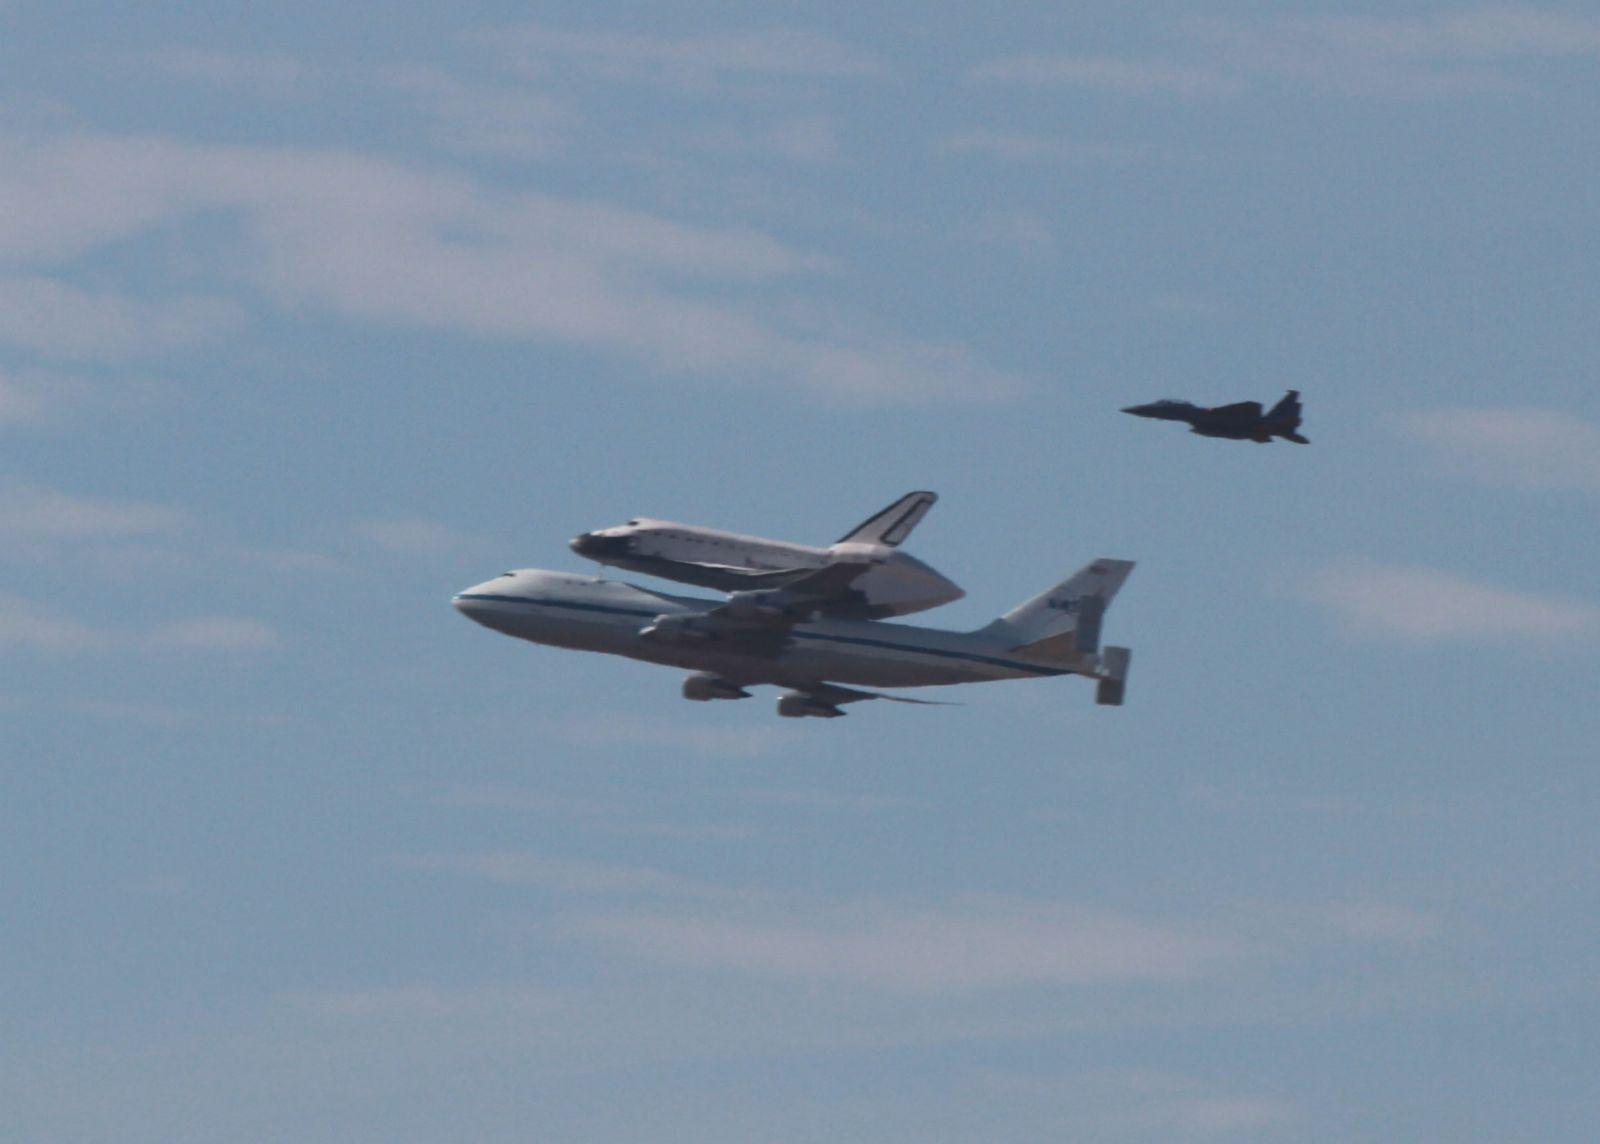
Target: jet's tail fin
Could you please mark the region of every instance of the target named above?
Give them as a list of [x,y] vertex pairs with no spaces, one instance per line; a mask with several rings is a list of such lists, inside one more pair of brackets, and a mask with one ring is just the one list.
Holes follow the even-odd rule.
[[907,494],[872,516],[838,540],[835,545],[854,544],[865,544],[897,547],[904,541],[937,500],[937,495],[929,491],[918,491]]
[[1104,613],[1134,567],[1134,561],[1098,558],[1052,589],[1024,602],[976,633],[1004,641],[1009,651],[1036,659],[1068,665],[1092,666],[1100,649],[1100,630]]
[[1302,408],[1298,391],[1292,389],[1287,391],[1286,395],[1269,410],[1264,419],[1271,433],[1297,443],[1308,444],[1309,440],[1302,436],[1298,432],[1302,416]]

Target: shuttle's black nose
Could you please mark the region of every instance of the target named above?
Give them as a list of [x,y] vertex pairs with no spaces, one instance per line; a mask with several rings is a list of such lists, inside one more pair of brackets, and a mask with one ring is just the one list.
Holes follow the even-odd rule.
[[569,545],[574,552],[584,557],[596,560],[627,555],[632,545],[632,538],[624,536],[608,536],[589,532],[580,534],[569,541]]

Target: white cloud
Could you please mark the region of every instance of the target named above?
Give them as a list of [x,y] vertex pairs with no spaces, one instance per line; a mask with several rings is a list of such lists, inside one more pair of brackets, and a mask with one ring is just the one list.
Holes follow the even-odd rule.
[[75,360],[118,360],[133,356],[182,349],[212,341],[236,329],[242,320],[237,306],[220,300],[192,296],[153,301],[105,293],[91,293],[57,280],[35,276],[0,277],[0,341],[47,356]]
[[68,541],[109,540],[172,533],[186,528],[190,522],[187,512],[174,506],[142,501],[83,497],[9,478],[0,478],[0,537],[12,541]]
[[1100,56],[1027,54],[984,62],[972,70],[974,80],[1008,82],[1045,87],[1074,87],[1127,96],[1173,95],[1188,98],[1213,98],[1234,95],[1242,88],[1238,79],[1208,67],[1149,60],[1131,60]]
[[1600,494],[1600,428],[1565,412],[1531,407],[1443,408],[1409,414],[1400,423],[1402,429],[1431,449],[1435,463],[1446,473],[1486,484],[1530,490],[1574,490]]
[[542,77],[566,71],[598,80],[656,85],[687,92],[716,93],[731,82],[865,79],[886,75],[886,64],[868,53],[807,30],[780,29],[678,36],[656,36],[618,32],[564,31],[537,24],[499,30],[486,37],[513,66],[531,75]]
[[1386,565],[1367,560],[1347,560],[1316,571],[1301,584],[1296,594],[1333,611],[1354,635],[1377,639],[1395,639],[1414,645],[1441,643],[1499,643],[1523,640],[1543,641],[1591,636],[1600,631],[1600,607],[1578,599],[1488,586],[1431,567]]
[[653,912],[594,915],[572,922],[573,933],[642,955],[678,963],[802,981],[827,981],[915,992],[962,991],[1025,986],[1178,980],[1211,973],[1238,961],[1250,951],[1244,943],[1230,937],[1108,913],[1045,903],[973,898],[941,906],[857,905],[810,913],[790,909],[777,916],[691,916]]
[[82,138],[46,146],[0,148],[0,258],[59,261],[97,245],[204,214],[230,216],[242,223],[248,248],[217,273],[248,275],[280,301],[371,320],[499,338],[552,341],[622,355],[660,374],[724,383],[781,382],[839,402],[866,404],[946,398],[987,399],[1017,392],[1017,381],[979,364],[963,344],[895,337],[830,308],[804,307],[777,288],[828,268],[828,263],[747,228],[689,226],[597,202],[529,193],[500,193],[467,179],[350,154],[181,144],[170,140]]

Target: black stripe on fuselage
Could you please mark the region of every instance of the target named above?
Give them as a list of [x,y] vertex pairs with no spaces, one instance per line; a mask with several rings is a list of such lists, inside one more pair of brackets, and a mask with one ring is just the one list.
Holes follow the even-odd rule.
[[[1057,676],[1071,674],[1067,671],[991,656],[869,638],[838,635],[794,629],[788,633],[792,638],[884,649],[987,664],[1039,676]],[[572,601],[491,594],[459,594],[456,599],[485,601],[542,606],[606,614],[625,615],[653,619],[661,613],[657,611]]]

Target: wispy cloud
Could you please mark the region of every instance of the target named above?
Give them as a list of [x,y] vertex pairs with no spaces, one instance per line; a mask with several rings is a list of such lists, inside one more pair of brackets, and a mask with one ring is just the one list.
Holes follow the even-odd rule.
[[1037,1109],[1037,1114],[1073,1136],[1087,1131],[1097,1136],[1179,1139],[1239,1139],[1243,1135],[1285,1125],[1298,1117],[1294,1104],[1280,1098],[1227,1092],[1196,1078],[1147,1070],[1101,1069],[1066,1076],[992,1072],[983,1077],[987,1087],[1008,1101]]
[[158,301],[106,293],[91,293],[61,281],[37,276],[0,277],[0,341],[51,358],[79,361],[118,361],[132,357],[184,349],[213,341],[237,329],[243,319],[238,306],[215,298],[184,296]]
[[1572,490],[1600,494],[1600,428],[1568,413],[1535,407],[1457,408],[1420,411],[1401,418],[1399,428],[1428,447],[1438,468],[1449,475],[1491,485],[1530,490]]
[[14,594],[0,594],[0,646],[53,654],[65,654],[113,650],[141,652],[224,652],[257,651],[275,647],[281,642],[276,632],[264,623],[250,618],[219,616],[194,617],[141,626],[88,623],[47,604]]
[[763,726],[720,726],[642,717],[620,712],[606,715],[566,720],[555,725],[554,730],[559,737],[572,744],[593,748],[620,746],[687,749],[701,755],[747,758],[768,754],[802,740],[800,734],[787,728]]
[[112,641],[108,632],[63,614],[48,606],[16,595],[0,593],[0,650],[8,647],[53,654],[85,652],[102,648]]
[[638,896],[689,899],[743,897],[741,893],[655,869],[581,860],[560,859],[529,851],[500,851],[494,852],[438,854],[396,857],[393,862],[400,867],[434,873],[448,874],[537,889],[556,894],[592,897],[613,896]]
[[457,784],[428,793],[429,800],[436,805],[472,810],[547,816],[613,836],[667,839],[692,842],[728,842],[748,839],[757,833],[749,823],[721,820],[713,822],[675,822],[654,817],[657,808],[647,811],[638,805],[548,793],[536,790],[492,784]]
[[714,154],[775,159],[802,165],[821,165],[839,162],[843,156],[843,148],[835,121],[823,114],[785,116],[769,123],[754,126],[710,125],[694,129],[685,136],[683,145]]
[[84,497],[10,478],[0,478],[0,538],[16,541],[33,540],[83,540],[116,539],[157,534],[169,534],[186,528],[191,521],[186,511],[175,506],[143,501]]
[[460,154],[529,161],[545,160],[565,152],[580,136],[588,120],[570,100],[552,93],[481,76],[468,79],[434,67],[414,67],[385,72],[374,81],[378,91],[402,96],[425,119],[427,135],[442,149]]
[[1199,929],[1047,903],[974,898],[939,906],[856,905],[809,913],[791,910],[776,916],[735,917],[646,911],[591,915],[570,923],[575,934],[646,956],[682,964],[797,980],[827,981],[917,992],[959,991],[1056,984],[1178,980],[1214,972],[1247,956],[1252,949],[1240,939]]
[[937,144],[937,149],[945,154],[972,155],[1012,162],[1084,166],[1114,165],[1146,160],[1153,156],[1148,148],[1130,144],[1098,143],[993,129],[970,129],[945,135]]
[[369,988],[297,990],[280,995],[281,1003],[316,1016],[365,1021],[434,1023],[443,1020],[473,1020],[492,1019],[498,1022],[514,1022],[546,1017],[563,1006],[565,1000],[554,991],[522,986],[481,986],[451,987],[432,984],[421,984]]
[[1063,54],[1028,54],[986,61],[971,71],[974,80],[1018,83],[1042,87],[1079,88],[1126,96],[1172,95],[1187,98],[1213,98],[1234,95],[1243,87],[1239,80],[1213,68],[1172,62]]
[[1442,12],[1421,16],[1284,16],[1258,22],[1197,18],[1182,25],[1197,42],[1240,68],[1317,90],[1356,96],[1422,99],[1511,91],[1532,80],[1529,73],[1515,66],[1526,61],[1600,55],[1600,19],[1530,7],[1492,6],[1468,11]]
[[202,83],[277,98],[303,96],[309,86],[321,77],[322,73],[299,58],[283,52],[226,52],[185,47],[165,49],[140,58],[137,62],[179,80]]
[[1342,935],[1359,941],[1413,943],[1437,936],[1440,929],[1440,920],[1435,914],[1392,903],[1368,900],[1332,903],[1324,912],[1325,921]]
[[1368,560],[1346,560],[1315,571],[1298,586],[1298,596],[1332,610],[1352,635],[1375,639],[1394,639],[1413,645],[1444,643],[1500,643],[1528,640],[1544,641],[1590,637],[1600,631],[1600,607],[1583,600],[1480,584],[1432,567],[1387,565]]
[[462,553],[481,546],[480,541],[448,525],[435,521],[417,518],[362,521],[355,526],[360,538],[392,554],[415,558],[430,558],[452,553]]
[[717,92],[734,82],[871,79],[887,74],[887,65],[876,56],[818,33],[797,29],[774,29],[673,36],[604,31],[573,31],[533,24],[498,30],[482,38],[524,73],[540,78],[565,72],[605,81],[654,85],[687,92]]
[[227,616],[203,616],[182,619],[156,625],[150,629],[144,638],[150,646],[187,650],[227,651],[260,650],[276,647],[282,640],[274,629],[259,620]]
[[829,262],[748,228],[691,226],[625,208],[560,196],[495,191],[472,180],[345,153],[193,145],[158,139],[82,138],[48,145],[0,148],[0,258],[57,262],[101,244],[208,214],[235,218],[245,229],[246,252],[217,273],[250,275],[271,298],[373,321],[452,331],[487,338],[542,340],[624,355],[660,374],[733,384],[782,382],[834,401],[863,404],[940,399],[988,399],[1018,392],[1017,380],[985,367],[960,343],[895,336],[838,309],[802,303],[793,286],[829,269]]
[[1422,15],[1276,15],[1253,19],[1200,16],[1178,21],[1167,29],[1174,41],[1163,58],[1037,52],[985,61],[970,73],[978,81],[1083,90],[1128,97],[1192,99],[1230,97],[1274,83],[1312,92],[1372,98],[1431,99],[1517,91],[1537,81],[1527,63],[1600,57],[1600,17],[1524,6],[1488,6],[1470,10]]
[[738,800],[806,809],[864,814],[892,811],[923,810],[931,805],[926,801],[902,795],[877,795],[835,792],[817,789],[785,788],[757,789],[738,792]]
[[109,379],[62,372],[56,369],[31,367],[19,368],[0,366],[0,429],[11,427],[49,427],[91,415],[120,416],[146,405],[166,393],[169,387],[155,380],[130,374]]
[[512,813],[546,814],[583,818],[611,815],[618,812],[619,807],[611,802],[593,798],[553,794],[538,790],[497,784],[477,784],[457,783],[427,792],[426,797],[435,805],[471,810],[498,811]]

